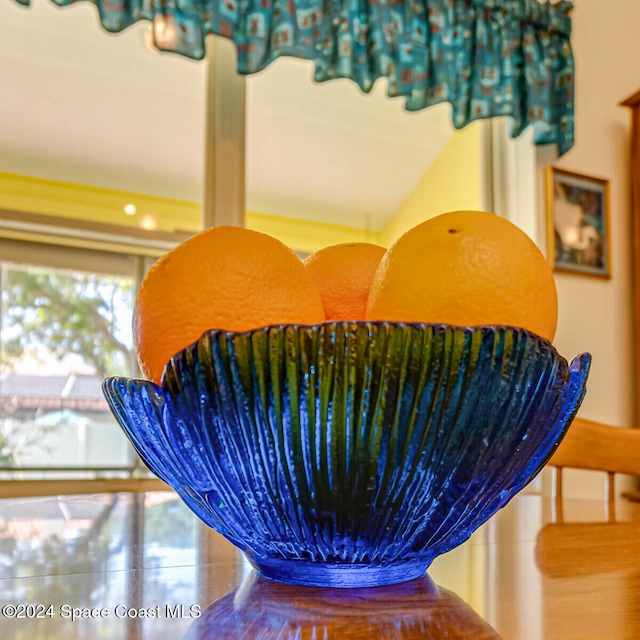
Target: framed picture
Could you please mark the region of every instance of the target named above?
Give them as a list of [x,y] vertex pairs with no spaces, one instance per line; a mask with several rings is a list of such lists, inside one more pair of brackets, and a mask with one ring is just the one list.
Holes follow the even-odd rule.
[[609,195],[609,181],[555,168],[548,166],[546,180],[547,214],[547,243],[549,260],[555,271],[607,278],[611,278],[610,257]]

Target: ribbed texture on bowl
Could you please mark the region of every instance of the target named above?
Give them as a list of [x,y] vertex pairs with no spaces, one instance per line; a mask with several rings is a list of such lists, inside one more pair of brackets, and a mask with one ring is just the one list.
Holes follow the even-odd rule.
[[[111,377],[104,382],[104,393],[114,413],[148,467],[177,491],[197,515],[240,547],[261,570],[275,577],[312,584],[380,584],[375,568],[384,568],[387,582],[400,581],[407,572],[422,573],[434,557],[460,544],[534,477],[553,453],[583,398],[590,357],[583,354],[570,365],[547,342],[523,330],[503,327],[462,328],[414,324],[337,322],[310,327],[282,326],[241,333],[212,331],[173,358],[166,370],[162,388],[145,381]],[[307,565],[324,570],[325,577],[306,576]],[[350,567],[360,572],[347,574],[333,571]],[[368,583],[365,568],[373,569]]]

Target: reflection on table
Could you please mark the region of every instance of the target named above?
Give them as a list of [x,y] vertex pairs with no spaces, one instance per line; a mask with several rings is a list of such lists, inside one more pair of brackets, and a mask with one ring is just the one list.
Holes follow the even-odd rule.
[[437,587],[428,576],[392,586],[363,589],[332,589],[313,587],[302,588],[269,580],[258,576],[254,573],[236,590],[213,603],[190,628],[185,640],[235,640],[242,638],[285,640],[297,638],[347,638],[362,640],[376,638],[434,638],[490,640],[500,638],[494,629],[465,602],[450,591]]
[[564,500],[563,522],[554,522],[551,500],[535,495],[520,495],[462,546],[436,560],[424,578],[394,586],[353,590],[299,587],[272,582],[256,575],[239,550],[199,522],[173,493],[155,493],[8,499],[0,501],[0,612],[0,637],[7,640],[72,639],[172,640],[183,637],[190,640],[330,638],[500,638],[504,640],[627,639],[640,637],[640,503],[619,502],[615,522],[608,522],[601,502]]

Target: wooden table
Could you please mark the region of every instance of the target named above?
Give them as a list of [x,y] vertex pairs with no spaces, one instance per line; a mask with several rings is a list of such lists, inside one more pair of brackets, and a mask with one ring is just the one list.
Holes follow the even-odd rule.
[[0,637],[4,640],[64,639],[173,640],[183,637],[200,640],[434,638],[502,638],[506,640],[635,640],[640,637],[640,503],[618,502],[615,522],[607,522],[602,502],[564,500],[563,523],[555,522],[551,499],[521,494],[462,546],[436,560],[424,578],[391,587],[354,590],[308,588],[279,584],[256,576],[237,549],[200,523],[171,492],[11,499],[0,500]]

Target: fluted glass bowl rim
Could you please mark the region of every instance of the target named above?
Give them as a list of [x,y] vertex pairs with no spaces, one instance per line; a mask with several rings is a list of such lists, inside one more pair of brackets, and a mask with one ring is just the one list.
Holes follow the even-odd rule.
[[[247,337],[276,330],[309,331],[319,331],[328,327],[337,328],[355,326],[390,327],[399,328],[406,327],[425,331],[430,329],[434,331],[459,331],[464,333],[504,331],[524,335],[540,343],[541,347],[549,350],[552,355],[560,361],[569,364],[569,360],[560,354],[553,342],[539,334],[522,327],[506,324],[485,324],[479,325],[450,324],[442,322],[397,321],[390,320],[326,320],[319,323],[276,323],[250,329],[237,331],[217,328],[207,329],[196,339],[175,353],[168,361],[167,365],[176,360],[184,353],[192,351],[205,336],[212,335],[223,335],[228,339]],[[141,380],[157,384],[144,378],[131,377],[130,380]],[[162,387],[164,382],[166,365],[160,383],[156,385]]]

